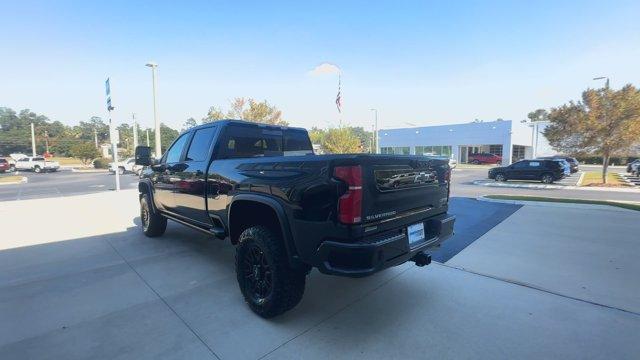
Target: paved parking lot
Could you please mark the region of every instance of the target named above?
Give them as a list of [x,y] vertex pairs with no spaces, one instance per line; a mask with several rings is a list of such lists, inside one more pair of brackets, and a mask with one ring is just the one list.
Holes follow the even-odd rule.
[[[363,279],[347,279],[311,273],[304,299],[293,311],[271,321],[258,318],[246,307],[237,288],[233,266],[233,248],[226,243],[171,223],[163,238],[148,239],[138,229],[137,199],[134,190],[58,198],[0,202],[0,217],[10,224],[30,215],[35,207],[45,214],[37,224],[0,241],[0,359],[90,359],[277,358],[576,358],[635,358],[640,351],[640,291],[637,279],[640,273],[632,255],[639,253],[638,238],[629,233],[640,221],[638,213],[580,213],[552,220],[558,214],[530,211],[525,207],[474,207],[480,202],[455,199],[451,210],[460,216],[456,236],[474,240],[459,252],[449,249],[450,261],[421,268],[406,264]],[[504,218],[499,224],[483,224],[496,214]],[[552,225],[541,229],[535,225],[553,220]],[[487,229],[468,234],[481,224]]]
[[[110,191],[115,188],[115,181],[114,176],[107,173],[73,173],[69,171],[55,173],[37,174],[29,172],[21,172],[20,175],[28,177],[28,182],[24,184],[10,185],[0,185],[0,201],[6,201],[56,197]],[[640,190],[635,193],[623,193],[612,191],[582,190],[581,191],[552,189],[525,189],[495,188],[473,185],[473,180],[485,179],[487,175],[487,168],[482,166],[475,168],[459,168],[454,170],[452,177],[452,196],[475,198],[479,196],[490,194],[506,194],[563,197],[600,200],[640,201]],[[121,177],[123,190],[137,187],[137,177],[131,174],[127,174]],[[577,181],[576,173],[569,179]],[[586,170],[594,171],[595,167]]]
[[[106,172],[92,173],[80,173],[68,171],[59,171],[54,173],[44,173],[36,174],[32,172],[18,172],[17,175],[28,177],[28,182],[23,184],[7,185],[0,186],[0,201],[4,201],[19,200],[65,196],[108,191],[115,189],[115,181],[114,176]],[[137,177],[132,174],[121,175],[121,189],[129,189],[137,186]],[[3,176],[15,175],[16,173],[0,175]]]

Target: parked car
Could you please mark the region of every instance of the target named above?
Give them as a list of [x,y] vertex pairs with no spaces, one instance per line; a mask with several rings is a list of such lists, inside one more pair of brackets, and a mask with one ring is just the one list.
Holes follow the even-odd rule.
[[501,165],[502,163],[502,158],[501,156],[489,153],[473,153],[475,154],[470,154],[468,157],[468,162],[474,164],[494,164]]
[[55,172],[60,168],[59,163],[54,161],[47,161],[44,157],[40,156],[27,156],[16,161],[15,168],[17,170],[29,170],[38,173],[45,171]]
[[637,159],[633,161],[628,163],[627,165],[626,172],[629,173],[637,173],[640,166],[640,159]]
[[560,162],[551,160],[522,160],[508,166],[492,168],[488,172],[488,177],[497,181],[518,180],[534,180],[541,181],[548,184],[561,179],[565,176],[564,168]]
[[456,159],[454,157],[450,157],[452,158],[449,158],[448,162],[451,169],[452,169],[456,168],[458,163]]
[[566,176],[570,176],[572,172],[571,173],[571,168],[570,163],[565,160],[561,158],[536,158],[539,160],[550,160],[558,162],[562,165],[564,171],[564,175]]
[[135,164],[135,158],[131,157],[117,163],[117,165],[114,163],[109,163],[109,172],[114,173],[117,171],[121,175],[127,172],[137,174],[135,175],[140,175],[143,167]]
[[[235,266],[238,284],[246,302],[255,313],[267,319],[294,308],[302,298],[307,274],[314,267],[324,274],[352,277],[364,277],[411,260],[421,267],[430,263],[430,253],[452,234],[455,217],[448,214],[450,169],[446,159],[406,155],[339,154],[315,156],[306,130],[229,120],[192,127],[176,139],[159,161],[152,160],[150,147],[139,146],[136,150],[136,164],[145,166],[138,184],[142,231],[149,237],[161,236],[165,231],[168,219],[223,239],[228,237],[236,247]],[[411,180],[392,187],[383,186],[404,174]]]
[[8,161],[9,160],[3,159],[5,158],[0,158],[0,173],[2,173],[7,172],[11,170],[11,167]]
[[552,159],[550,160],[556,159],[560,159],[564,160],[568,162],[570,166],[570,172],[573,173],[579,171],[579,162],[576,158],[567,156],[559,155],[554,155],[556,156],[542,157],[538,157],[538,159]]

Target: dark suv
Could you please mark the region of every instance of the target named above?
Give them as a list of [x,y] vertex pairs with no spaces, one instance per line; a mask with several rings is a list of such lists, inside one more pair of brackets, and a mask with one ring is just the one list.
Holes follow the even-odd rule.
[[541,157],[537,158],[540,159],[550,159],[548,160],[560,159],[564,160],[568,162],[570,166],[570,172],[573,173],[577,172],[579,169],[579,163],[577,159],[572,157],[567,156],[555,155],[557,156]]
[[537,180],[548,184],[561,179],[564,177],[564,170],[560,162],[552,160],[522,160],[508,166],[492,168],[488,172],[488,177],[497,181],[518,180]]

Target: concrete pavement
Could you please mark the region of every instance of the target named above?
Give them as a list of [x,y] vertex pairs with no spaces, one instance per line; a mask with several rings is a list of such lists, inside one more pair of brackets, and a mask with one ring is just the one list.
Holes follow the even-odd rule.
[[570,297],[576,298],[640,314],[640,263],[637,258],[640,253],[640,212],[616,208],[612,210],[562,207],[524,206],[451,260],[446,264],[490,276],[516,281]]
[[[0,219],[18,227],[0,242],[0,359],[154,359],[213,358],[253,359],[262,358],[564,358],[632,358],[640,352],[640,317],[633,294],[638,273],[626,260],[619,262],[629,274],[617,276],[612,287],[613,300],[602,299],[600,291],[607,289],[602,279],[617,274],[607,263],[594,269],[607,273],[586,284],[592,293],[584,293],[572,281],[587,263],[573,252],[576,245],[569,234],[579,230],[580,213],[551,223],[555,231],[544,233],[546,239],[525,236],[531,229],[524,208],[507,211],[507,220],[484,233],[476,243],[502,241],[503,231],[511,231],[501,257],[472,244],[443,265],[436,263],[421,269],[409,263],[360,280],[325,276],[313,271],[309,276],[304,300],[295,309],[271,321],[253,315],[243,301],[235,280],[232,246],[171,222],[165,236],[151,240],[141,235],[135,190],[68,197],[0,203]],[[584,219],[594,224],[585,231],[614,231],[638,219],[632,216],[606,224],[595,215]],[[555,247],[556,258],[526,266],[534,256],[526,253],[540,243]],[[542,291],[526,284],[551,287],[533,280],[548,279],[555,272],[564,278],[556,284],[565,288]],[[637,252],[633,241],[617,241],[613,259]],[[586,240],[580,253],[595,258],[605,245]],[[459,216],[474,213],[474,201],[469,201]],[[551,221],[541,213],[532,219],[534,223]],[[45,215],[32,222],[34,209]],[[509,266],[488,267],[494,262],[507,262]],[[473,227],[470,223],[456,230],[462,233]],[[544,274],[539,278],[526,277],[537,272]],[[470,272],[449,266],[469,267]],[[476,212],[488,211],[478,206]]]

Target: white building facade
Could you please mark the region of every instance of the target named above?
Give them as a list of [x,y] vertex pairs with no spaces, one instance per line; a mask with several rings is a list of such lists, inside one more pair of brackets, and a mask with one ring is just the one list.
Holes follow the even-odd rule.
[[539,128],[536,136],[536,127],[524,123],[507,120],[499,120],[487,122],[476,122],[457,124],[380,130],[378,134],[379,138],[379,153],[402,154],[416,154],[420,155],[429,154],[455,158],[460,163],[467,163],[469,155],[477,153],[489,153],[503,156],[502,164],[509,164],[519,160],[548,155],[546,149],[544,154],[538,153],[538,149],[542,150],[541,143],[547,143]]

